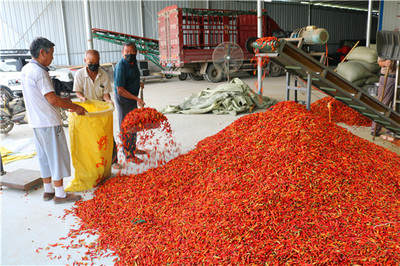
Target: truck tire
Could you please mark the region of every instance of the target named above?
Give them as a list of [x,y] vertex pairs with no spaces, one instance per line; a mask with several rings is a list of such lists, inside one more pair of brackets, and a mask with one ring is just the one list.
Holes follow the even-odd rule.
[[282,68],[276,64],[275,64],[271,62],[269,68],[269,76],[273,77],[277,77],[281,75],[282,72]]
[[214,65],[215,64],[211,64],[213,63],[209,64],[207,68],[206,73],[204,76],[204,77],[207,81],[212,83],[216,83],[220,82],[223,78],[223,73],[217,69]]
[[187,73],[180,73],[182,74],[178,75],[179,80],[183,81],[187,79]]
[[199,81],[203,80],[203,76],[201,75],[200,75],[193,73],[189,73],[188,75],[190,79],[194,80],[195,81]]

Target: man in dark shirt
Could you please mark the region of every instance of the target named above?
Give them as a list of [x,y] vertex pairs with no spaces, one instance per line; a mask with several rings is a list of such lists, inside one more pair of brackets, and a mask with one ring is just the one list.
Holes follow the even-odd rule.
[[[144,84],[140,82],[140,73],[138,68],[136,59],[137,51],[133,42],[126,42],[123,47],[122,53],[123,57],[117,64],[114,71],[114,77],[116,105],[118,110],[119,123],[120,127],[124,118],[128,113],[137,108],[137,104],[142,107],[146,104],[138,97],[140,88],[144,88]],[[133,154],[145,154],[145,152],[136,148],[136,133],[130,136],[128,151],[124,149],[124,153],[127,160],[131,160],[136,163],[140,163],[144,160],[138,158]]]

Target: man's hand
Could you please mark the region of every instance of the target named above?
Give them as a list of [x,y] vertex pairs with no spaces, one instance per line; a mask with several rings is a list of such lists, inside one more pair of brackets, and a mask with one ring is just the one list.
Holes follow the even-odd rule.
[[80,92],[76,92],[76,96],[82,101],[84,102],[88,100],[87,99],[84,95],[84,94]]
[[143,108],[145,104],[144,101],[139,98],[138,98],[137,102],[139,106],[139,107]]
[[114,107],[114,102],[111,100],[106,100],[106,102],[112,104]]
[[79,105],[75,104],[74,103],[74,108],[70,110],[72,110],[72,111],[77,113],[79,115],[86,115],[84,114],[88,111],[83,107]]

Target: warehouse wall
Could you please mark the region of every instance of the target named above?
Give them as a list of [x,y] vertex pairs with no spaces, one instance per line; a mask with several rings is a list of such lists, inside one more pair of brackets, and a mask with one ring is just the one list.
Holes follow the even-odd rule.
[[[30,43],[36,36],[42,36],[48,38],[56,43],[54,58],[56,62],[63,62],[65,59],[65,49],[62,24],[61,1],[54,1],[48,0],[46,1],[0,1],[0,33],[1,31],[0,46],[1,49],[12,48],[19,48],[24,49],[29,48]],[[50,18],[54,18],[53,19],[50,24]]]
[[385,0],[387,1],[381,1],[382,21],[380,25],[380,29],[383,30],[396,31],[400,31],[400,1],[396,0],[397,1],[389,1]]
[[[83,1],[58,0],[24,1],[2,0],[0,4],[0,30],[2,38],[0,40],[0,48],[28,48],[32,39],[37,36],[42,36],[51,40],[56,44],[54,64],[63,65],[67,63],[67,46],[68,48],[70,65],[83,65],[83,57],[87,46],[86,41]],[[141,36],[158,39],[157,18],[157,12],[168,6],[176,4],[181,7],[242,10],[256,10],[257,6],[256,0],[248,1],[167,1],[138,0],[124,1],[106,1],[90,0],[92,27],[99,28]],[[311,24],[326,28],[330,34],[329,51],[335,51],[338,47],[340,39],[365,39],[366,29],[367,13],[363,12],[340,10],[312,6]],[[291,31],[308,25],[308,5],[294,3],[276,2],[265,2],[264,7],[269,15],[285,30]],[[120,58],[121,46],[94,39],[93,42],[94,48],[101,52],[101,62],[117,62]],[[65,21],[65,34],[68,38],[64,39],[63,14]],[[315,47],[315,50],[325,49],[322,47]],[[373,21],[376,29],[376,17]]]

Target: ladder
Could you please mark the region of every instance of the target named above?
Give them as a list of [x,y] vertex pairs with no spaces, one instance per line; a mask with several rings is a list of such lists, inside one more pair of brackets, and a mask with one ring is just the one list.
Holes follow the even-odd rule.
[[329,95],[377,123],[399,135],[400,135],[400,114],[382,103],[359,88],[355,86],[328,67],[324,65],[311,56],[289,42],[281,39],[279,48],[276,51],[264,54],[270,57],[271,61],[284,68],[292,75],[299,77],[312,83],[312,86]]
[[109,42],[115,44],[122,45],[126,42],[132,42],[135,44],[136,48],[144,57],[152,62],[156,65],[162,70],[165,69],[160,65],[159,60],[159,47],[158,40],[122,33],[95,28],[92,28],[92,36],[93,38]]

